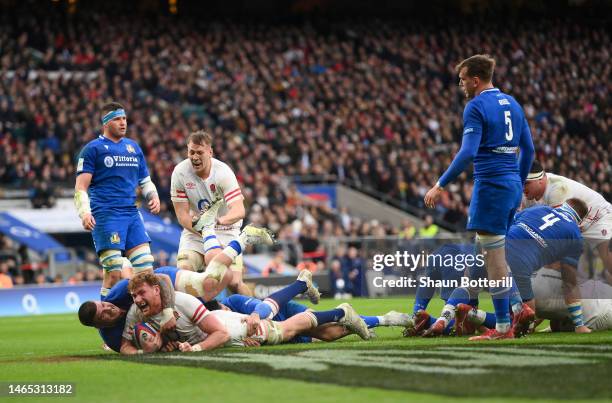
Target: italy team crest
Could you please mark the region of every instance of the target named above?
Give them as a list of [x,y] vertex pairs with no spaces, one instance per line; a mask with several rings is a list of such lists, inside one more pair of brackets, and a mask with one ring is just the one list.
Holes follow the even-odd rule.
[[136,153],[135,149],[134,148],[131,144],[127,144],[126,147],[127,151],[130,153]]
[[113,244],[119,244],[120,242],[120,238],[118,233],[116,232],[114,232],[110,237],[110,242]]

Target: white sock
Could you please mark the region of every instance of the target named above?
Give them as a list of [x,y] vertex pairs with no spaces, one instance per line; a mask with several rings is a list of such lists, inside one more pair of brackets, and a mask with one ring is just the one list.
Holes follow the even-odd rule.
[[486,319],[486,312],[482,310],[475,310],[473,309],[468,312],[468,318],[471,322],[479,325],[483,324]]
[[521,303],[515,303],[517,304],[513,304],[511,308],[513,313],[515,315],[521,312],[523,308],[523,304]]
[[100,295],[104,297],[105,297],[109,294],[110,290],[110,288],[101,287],[100,291]]
[[502,333],[506,333],[510,330],[511,324],[512,323],[498,323],[500,322],[496,323],[496,328],[497,332]]
[[452,305],[446,304],[444,307],[438,320],[442,320],[444,322],[445,328],[449,324],[451,320],[455,318],[455,307]]
[[378,319],[380,327],[381,326],[385,326],[387,325],[385,316],[376,316],[377,320]]

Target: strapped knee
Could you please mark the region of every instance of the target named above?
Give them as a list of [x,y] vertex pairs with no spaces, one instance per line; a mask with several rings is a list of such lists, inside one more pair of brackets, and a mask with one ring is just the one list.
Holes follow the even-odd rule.
[[180,250],[177,256],[177,267],[183,270],[198,271],[202,269],[204,261],[202,255],[197,252],[190,250]]
[[106,272],[121,271],[123,266],[123,258],[120,250],[115,250],[111,249],[109,250],[105,250],[100,253],[99,260],[103,270]]
[[476,236],[477,242],[481,245],[482,249],[486,251],[500,248],[505,246],[505,235],[483,235],[477,234]]
[[143,244],[132,251],[128,256],[128,258],[131,262],[134,274],[137,274],[143,271],[149,270],[153,270],[154,259],[151,253],[150,248],[148,244]]

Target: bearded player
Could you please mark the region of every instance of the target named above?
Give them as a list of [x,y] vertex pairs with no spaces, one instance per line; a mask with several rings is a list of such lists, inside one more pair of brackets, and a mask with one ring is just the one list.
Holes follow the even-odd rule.
[[132,140],[125,138],[127,130],[127,119],[124,107],[120,103],[112,102],[103,106],[101,120],[103,127],[103,134],[86,144],[78,158],[74,201],[84,229],[92,232],[94,246],[104,273],[101,295],[106,296],[113,284],[121,279],[122,253],[129,259],[135,272],[152,270],[154,261],[149,244],[151,240],[145,230],[143,219],[136,206],[136,188],[140,187],[147,201],[150,211],[155,214],[159,213],[160,203],[156,187],[151,181],[143,153],[138,144]]
[[[171,186],[171,197],[177,218],[183,229],[181,236],[177,258],[177,267],[186,270],[199,271],[219,253],[222,247],[237,237],[246,213],[241,190],[234,172],[228,165],[212,157],[212,137],[206,131],[196,131],[187,138],[188,158],[177,165],[172,173]],[[232,292],[252,296],[251,290],[242,282],[243,262],[240,255],[231,268],[234,274],[228,287]],[[215,226],[204,231],[200,221],[193,222],[193,217],[199,214],[219,200],[221,205],[219,208]]]
[[565,177],[545,172],[539,162],[535,161],[527,178],[524,191],[527,203],[534,202],[554,207],[558,206],[570,198],[579,198],[587,204],[588,214],[581,224],[584,239],[592,250],[596,249],[608,273],[608,277],[612,279],[612,206],[602,195],[582,184]]

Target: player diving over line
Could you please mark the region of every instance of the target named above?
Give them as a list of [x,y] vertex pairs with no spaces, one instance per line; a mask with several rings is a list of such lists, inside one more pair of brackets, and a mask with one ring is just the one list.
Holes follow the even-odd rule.
[[[184,352],[209,350],[224,346],[255,346],[265,344],[272,345],[290,341],[298,335],[328,323],[338,323],[344,325],[365,339],[369,337],[367,326],[350,305],[345,303],[334,309],[327,311],[308,311],[299,313],[282,322],[278,322],[267,319],[261,320],[252,328],[249,324],[247,315],[221,310],[209,311],[197,298],[177,291],[175,301],[175,314],[177,318],[176,335],[177,347]],[[163,337],[153,329],[159,328],[162,308],[161,290],[158,278],[150,273],[141,273],[130,280],[128,288],[135,302],[128,312],[120,350],[122,354],[135,354],[159,351],[164,344]],[[170,351],[176,347],[171,343],[166,345],[165,350]]]

